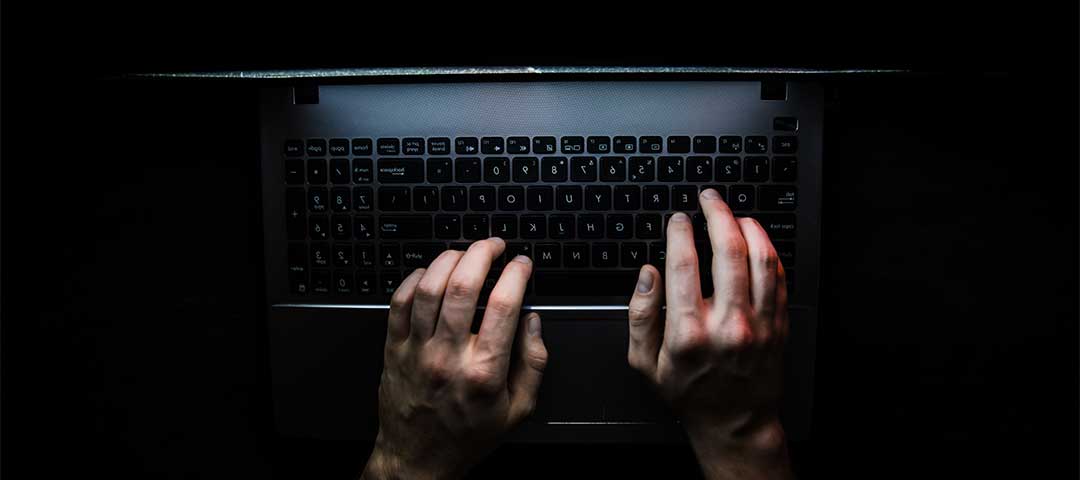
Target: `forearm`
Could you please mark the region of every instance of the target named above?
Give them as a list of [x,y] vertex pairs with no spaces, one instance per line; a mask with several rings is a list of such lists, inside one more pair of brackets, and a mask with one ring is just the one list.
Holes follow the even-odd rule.
[[422,480],[449,479],[455,479],[464,477],[464,472],[450,469],[443,469],[431,467],[423,467],[402,459],[377,444],[370,457],[361,475],[359,480],[379,480],[418,479]]
[[687,430],[692,446],[707,479],[784,479],[793,478],[789,462],[784,431],[778,419],[773,418],[754,425],[747,425],[734,428],[726,428],[705,424],[700,429],[688,424]]

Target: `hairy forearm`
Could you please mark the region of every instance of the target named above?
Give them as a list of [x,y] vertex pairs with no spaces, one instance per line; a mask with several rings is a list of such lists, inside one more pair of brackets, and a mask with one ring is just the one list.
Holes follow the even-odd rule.
[[707,479],[784,479],[793,478],[788,457],[784,431],[778,420],[774,418],[752,425],[746,425],[735,428],[721,428],[714,425],[706,425],[698,428],[688,425],[687,431],[693,448]]

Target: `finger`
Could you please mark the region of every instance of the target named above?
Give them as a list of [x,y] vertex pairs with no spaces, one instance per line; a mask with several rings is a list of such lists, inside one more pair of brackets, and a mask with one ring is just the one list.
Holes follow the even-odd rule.
[[492,363],[493,370],[498,378],[505,379],[509,368],[511,350],[520,317],[520,311],[525,292],[532,270],[531,260],[527,256],[519,255],[506,265],[488,300],[476,342],[476,350],[482,359]]
[[771,242],[763,228],[752,218],[739,218],[738,223],[747,247],[747,261],[749,269],[749,292],[750,304],[756,313],[755,317],[761,320],[761,326],[772,328],[776,304],[777,266],[779,262],[777,254]]
[[714,301],[724,304],[742,305],[748,303],[748,290],[747,247],[740,228],[728,206],[714,189],[707,189],[700,193],[700,205],[706,219],[713,256],[712,267],[712,275],[714,286]]
[[788,297],[788,291],[786,287],[786,272],[782,264],[778,264],[778,269],[775,306],[776,311],[774,315],[774,319],[775,331],[779,333],[783,339],[787,338],[790,331],[790,325],[787,305]]
[[425,273],[418,281],[411,316],[411,326],[410,335],[417,340],[425,341],[431,337],[434,332],[447,284],[451,275],[464,253],[456,250],[448,250],[443,252],[430,264]]
[[471,325],[475,314],[477,301],[493,259],[502,253],[506,243],[500,238],[494,237],[485,240],[474,242],[458,262],[448,282],[440,311],[439,319],[435,329],[434,338],[459,344],[469,338]]
[[409,334],[410,327],[409,322],[410,314],[414,301],[416,286],[419,280],[424,273],[424,269],[417,269],[404,279],[391,297],[387,331],[387,344],[394,344],[404,340]]
[[510,424],[516,424],[531,414],[535,408],[537,395],[548,359],[548,354],[541,335],[541,323],[540,316],[534,312],[525,316],[523,323],[517,333],[517,357],[514,363],[514,368],[509,379],[510,409]]
[[660,317],[663,298],[663,285],[658,271],[651,265],[645,265],[640,270],[638,282],[628,307],[629,335],[628,361],[631,366],[651,379],[655,374],[662,337]]
[[685,214],[680,212],[673,215],[668,223],[665,267],[666,273],[666,282],[665,286],[667,307],[669,314],[693,313],[699,311],[702,300],[696,250],[694,246],[692,226],[689,217]]

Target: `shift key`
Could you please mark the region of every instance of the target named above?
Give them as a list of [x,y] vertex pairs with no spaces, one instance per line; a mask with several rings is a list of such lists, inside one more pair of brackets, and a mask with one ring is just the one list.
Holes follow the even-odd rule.
[[377,165],[378,182],[383,183],[422,183],[424,180],[424,170],[422,158],[402,158],[398,159],[380,158]]
[[430,239],[433,233],[432,224],[432,217],[429,215],[384,215],[379,217],[379,226],[378,224],[380,238],[387,239]]

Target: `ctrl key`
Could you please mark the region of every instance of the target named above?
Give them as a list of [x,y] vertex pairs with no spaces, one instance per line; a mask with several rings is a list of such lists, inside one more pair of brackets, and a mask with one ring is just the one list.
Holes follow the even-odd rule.
[[307,272],[303,271],[289,271],[289,285],[290,293],[294,295],[307,295],[310,291],[310,285],[309,285]]

